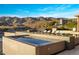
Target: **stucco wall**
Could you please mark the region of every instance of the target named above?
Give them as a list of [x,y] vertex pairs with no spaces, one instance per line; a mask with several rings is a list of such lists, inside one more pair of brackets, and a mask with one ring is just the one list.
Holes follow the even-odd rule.
[[79,32],[79,15],[77,18],[77,32]]

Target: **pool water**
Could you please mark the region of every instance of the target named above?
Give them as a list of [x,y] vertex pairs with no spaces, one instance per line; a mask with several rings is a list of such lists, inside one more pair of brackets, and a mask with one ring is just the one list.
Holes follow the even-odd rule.
[[13,37],[15,40],[20,42],[27,43],[32,45],[39,46],[49,44],[50,41],[43,40],[37,39],[26,37],[17,37],[15,38]]

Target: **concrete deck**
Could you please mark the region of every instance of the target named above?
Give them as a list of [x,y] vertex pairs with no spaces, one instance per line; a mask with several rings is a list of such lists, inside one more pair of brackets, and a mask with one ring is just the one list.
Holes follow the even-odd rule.
[[66,50],[57,54],[58,55],[79,55],[79,45],[74,48],[75,49],[70,50]]

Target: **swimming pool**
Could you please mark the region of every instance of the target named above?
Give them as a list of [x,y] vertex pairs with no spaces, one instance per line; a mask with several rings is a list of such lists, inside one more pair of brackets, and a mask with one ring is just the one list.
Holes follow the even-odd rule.
[[34,38],[24,37],[20,36],[22,37],[10,36],[12,37],[8,37],[10,38],[20,42],[33,45],[37,46],[41,46],[46,45],[52,43],[52,42],[44,40]]
[[41,38],[42,39],[38,38],[27,37],[19,36],[15,36],[5,37],[4,35],[3,40],[3,53],[10,55],[42,55],[53,54],[58,52],[64,50],[65,46],[65,42],[63,41],[57,41],[59,42],[51,41],[53,42],[45,40],[44,40]]

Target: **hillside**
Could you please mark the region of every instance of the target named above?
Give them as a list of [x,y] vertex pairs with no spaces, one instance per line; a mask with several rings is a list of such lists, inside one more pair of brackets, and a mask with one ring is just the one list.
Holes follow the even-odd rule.
[[[63,23],[62,26],[70,29],[71,28],[76,27],[76,20],[75,19],[61,18],[45,17],[27,17],[23,18],[13,17],[0,17],[0,26],[5,26],[12,27],[10,26],[17,27],[22,26],[32,28],[41,30],[46,29],[51,29],[53,27],[61,27],[60,23],[60,19],[63,19]],[[71,24],[71,25],[70,26],[70,24]],[[75,26],[74,27],[74,25],[75,25]]]

